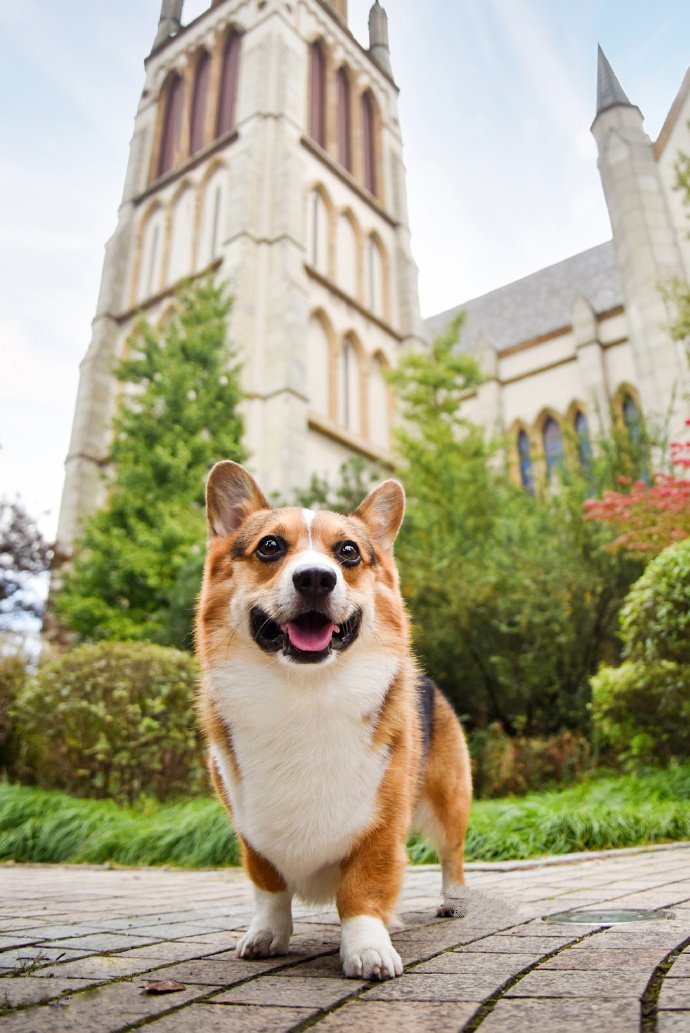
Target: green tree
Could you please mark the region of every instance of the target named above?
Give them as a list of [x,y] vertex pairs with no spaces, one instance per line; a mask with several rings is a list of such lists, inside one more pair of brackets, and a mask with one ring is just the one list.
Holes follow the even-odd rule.
[[462,415],[461,404],[482,380],[476,361],[458,351],[458,322],[426,352],[405,355],[390,378],[397,388],[404,424],[397,436],[402,478],[408,491],[408,512],[397,547],[404,593],[414,618],[417,648],[427,671],[441,683],[459,711],[478,727],[497,720],[509,731],[544,734],[587,724],[588,680],[602,658],[617,657],[616,616],[626,590],[640,567],[600,550],[609,532],[582,520],[582,502],[601,473],[595,462],[579,473],[574,462],[563,464],[557,488],[531,496],[511,482],[501,460],[501,442],[488,442],[482,430]]
[[221,457],[242,461],[239,370],[233,350],[227,343],[227,321],[231,305],[222,288],[209,279],[183,289],[178,297],[174,315],[160,327],[141,322],[124,357],[118,364],[114,374],[125,387],[114,422],[107,504],[86,522],[73,565],[67,571],[56,599],[57,614],[81,640],[146,640],[191,649],[191,620],[203,562],[205,477],[210,464]]

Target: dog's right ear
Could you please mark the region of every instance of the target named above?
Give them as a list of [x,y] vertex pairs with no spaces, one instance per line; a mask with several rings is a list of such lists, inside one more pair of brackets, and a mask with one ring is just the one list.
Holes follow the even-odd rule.
[[241,465],[229,460],[224,460],[215,464],[209,475],[206,488],[206,509],[210,537],[225,537],[234,533],[249,514],[258,510],[271,508],[253,477]]

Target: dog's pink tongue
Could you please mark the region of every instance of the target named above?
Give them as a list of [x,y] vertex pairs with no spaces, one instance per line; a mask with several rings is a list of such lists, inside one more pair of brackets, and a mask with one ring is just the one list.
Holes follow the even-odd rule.
[[295,623],[287,623],[285,629],[293,646],[302,651],[309,652],[315,652],[324,650],[329,646],[333,633],[338,631],[338,627],[333,624],[327,624],[317,629],[309,629],[301,627]]

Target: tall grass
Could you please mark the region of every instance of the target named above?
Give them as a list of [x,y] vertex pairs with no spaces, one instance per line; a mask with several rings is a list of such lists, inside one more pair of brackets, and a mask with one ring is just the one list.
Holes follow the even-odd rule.
[[[0,784],[0,859],[21,862],[113,863],[127,865],[174,865],[182,867],[210,867],[239,864],[238,843],[221,806],[213,800],[196,800],[167,806],[150,801],[137,808],[123,809],[111,802],[75,799],[56,792]],[[475,802],[467,842],[468,860],[499,860],[690,839],[690,762],[661,771],[592,779],[562,791],[536,792],[523,797]],[[409,851],[412,862],[423,863],[436,860],[433,850],[417,837],[410,840]]]

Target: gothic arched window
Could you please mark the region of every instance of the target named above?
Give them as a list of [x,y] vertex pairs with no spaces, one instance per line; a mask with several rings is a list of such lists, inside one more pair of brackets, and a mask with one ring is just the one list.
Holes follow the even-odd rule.
[[372,194],[377,195],[377,177],[376,173],[377,161],[376,121],[375,104],[371,91],[366,91],[362,97],[362,124],[364,171],[364,185]]
[[564,460],[564,450],[562,434],[558,422],[552,417],[548,417],[545,422],[543,428],[543,442],[547,477],[550,482],[553,478],[554,474],[562,465]]
[[583,469],[587,470],[591,467],[592,459],[592,451],[588,425],[587,420],[584,414],[581,410],[577,410],[574,419],[574,426],[578,456]]
[[235,125],[235,113],[239,66],[241,36],[233,31],[228,35],[223,52],[222,63],[220,93],[216,127],[216,137],[219,137],[231,131]]
[[310,96],[309,119],[309,134],[314,141],[325,148],[326,144],[326,61],[323,47],[320,41],[316,41],[311,44],[310,51]]
[[192,272],[194,262],[193,247],[195,196],[192,187],[186,187],[178,196],[172,211],[172,231],[171,236],[167,283],[173,283]]
[[142,300],[156,293],[161,287],[161,281],[165,217],[163,209],[158,206],[147,218],[141,237],[138,283],[136,289],[136,300]]
[[348,214],[342,213],[338,219],[337,224],[336,257],[337,283],[344,291],[352,297],[357,297],[358,249],[358,237],[352,219]]
[[309,264],[323,276],[329,276],[329,210],[319,189],[313,189],[310,193],[308,199],[307,226],[307,259]]
[[372,360],[369,382],[369,437],[373,443],[385,449],[390,448],[390,389],[385,375],[386,365],[385,361],[377,355]]
[[204,189],[201,228],[201,234],[199,244],[199,268],[203,268],[213,261],[219,256],[223,239],[223,223],[225,191],[227,172],[226,168],[220,167],[210,177]]
[[347,429],[357,434],[361,433],[361,422],[360,389],[361,385],[359,356],[355,345],[351,338],[346,337],[342,345],[340,367],[340,422]]
[[529,437],[524,429],[519,431],[517,444],[520,472],[521,484],[530,494],[534,494],[534,487],[533,464],[531,456],[531,445]]
[[384,262],[382,248],[378,240],[372,235],[367,239],[365,268],[366,276],[366,304],[372,314],[378,317],[383,317],[385,313]]
[[330,369],[330,339],[325,325],[321,318],[313,316],[309,323],[307,343],[307,382],[310,407],[316,412],[326,417],[330,415],[329,411]]
[[337,119],[338,151],[338,158],[341,165],[348,171],[352,171],[351,124],[351,98],[349,77],[345,68],[341,67],[337,74],[337,96],[338,100]]
[[208,102],[208,92],[211,61],[209,53],[205,51],[198,57],[195,73],[190,135],[190,156],[196,153],[204,146],[205,125]]
[[623,419],[631,444],[635,447],[639,447],[642,439],[642,424],[640,411],[634,399],[631,394],[627,393],[623,396],[622,405],[622,411]]
[[172,169],[179,156],[179,145],[182,125],[184,98],[184,86],[182,78],[179,74],[174,74],[169,81],[165,98],[165,111],[160,146],[157,170],[157,175],[161,176]]

